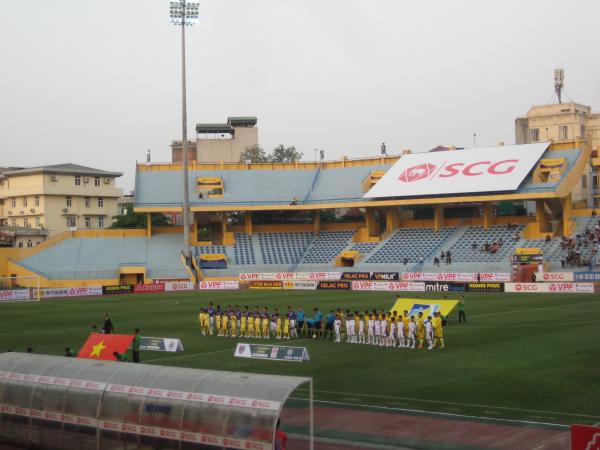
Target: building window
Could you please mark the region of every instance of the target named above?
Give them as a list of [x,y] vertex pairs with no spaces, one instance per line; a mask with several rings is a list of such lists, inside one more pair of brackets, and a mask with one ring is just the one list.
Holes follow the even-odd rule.
[[33,248],[33,242],[30,240],[28,240],[27,243],[27,247],[31,248],[32,246]]
[[76,227],[76,218],[74,217],[67,217],[67,227],[71,228],[72,227]]
[[40,198],[39,196],[35,196],[34,199],[34,206],[39,207],[40,203]]
[[104,228],[104,218],[100,217],[98,219],[98,224],[99,228]]
[[104,206],[104,204],[103,197],[99,197],[98,200],[98,207],[100,207],[100,208]]
[[27,228],[30,226],[29,223],[29,221],[27,217],[26,216],[23,220],[23,226]]
[[534,142],[538,142],[539,140],[539,130],[538,128],[534,128],[530,130],[531,132],[531,141]]
[[14,198],[11,199],[11,204],[12,208],[16,208],[16,199]]
[[23,242],[19,242],[18,245],[19,248],[23,248]]
[[35,224],[36,228],[41,228],[41,222],[39,217],[36,217],[35,220]]
[[559,138],[560,140],[564,140],[568,139],[568,127],[566,126],[560,126],[559,129]]
[[27,197],[23,197],[22,202],[23,207],[27,207],[28,206]]
[[90,197],[85,197],[85,206],[86,208],[90,208]]
[[12,220],[11,218],[11,224],[13,227],[17,227],[17,221],[14,217]]
[[592,182],[593,189],[598,189],[598,177],[597,175],[593,175]]
[[76,186],[80,186],[81,184],[81,177],[79,176],[75,176],[75,184]]
[[91,226],[91,219],[90,217],[86,217],[85,220],[85,226],[86,228],[90,228]]
[[66,199],[66,205],[67,207],[71,207],[72,205],[72,198],[71,196],[67,196]]
[[99,187],[100,185],[100,177],[95,177],[94,179],[94,183],[96,187]]
[[582,139],[585,138],[585,127],[584,125],[580,125],[580,136]]
[[582,189],[587,189],[587,177],[586,175],[582,175],[582,180],[581,178],[582,185]]

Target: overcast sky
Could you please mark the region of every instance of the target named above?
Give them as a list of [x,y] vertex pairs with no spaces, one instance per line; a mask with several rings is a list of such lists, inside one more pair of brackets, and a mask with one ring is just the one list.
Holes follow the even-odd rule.
[[[525,114],[532,104],[547,104],[553,92],[553,68],[564,67],[566,93],[574,100],[600,110],[599,1],[500,1],[302,0],[207,0],[200,2],[201,21],[188,31],[188,113],[191,138],[196,122],[224,122],[229,115],[257,115],[260,142],[268,151],[278,144],[294,145],[311,161],[314,149],[325,149],[327,159],[376,155],[383,140],[392,155],[406,148],[424,152],[437,145],[473,146],[473,133],[477,133],[477,146],[514,143],[514,118]],[[181,137],[180,80],[180,34],[168,21],[168,0],[43,1],[4,1],[0,18],[0,165],[27,166],[68,162],[125,172],[119,183],[126,191],[133,189],[135,162],[145,160],[146,149],[151,149],[153,161],[169,161],[171,140]]]

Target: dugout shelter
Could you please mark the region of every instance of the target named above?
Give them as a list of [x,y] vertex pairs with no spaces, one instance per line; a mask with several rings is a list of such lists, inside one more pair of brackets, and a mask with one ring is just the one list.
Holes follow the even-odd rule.
[[141,448],[164,449],[273,449],[277,421],[290,394],[300,386],[308,385],[310,395],[307,413],[308,436],[300,441],[300,448],[312,449],[312,379],[308,378],[252,374],[180,368],[18,353],[0,353],[0,441],[36,448],[53,449],[126,449]]

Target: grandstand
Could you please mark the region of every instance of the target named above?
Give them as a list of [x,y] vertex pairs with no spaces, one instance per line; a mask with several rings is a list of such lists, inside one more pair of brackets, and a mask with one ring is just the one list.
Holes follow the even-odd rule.
[[[389,183],[385,178],[406,157],[392,156],[319,162],[272,163],[191,163],[189,189],[193,226],[191,254],[197,264],[186,267],[180,258],[183,240],[178,227],[123,231],[69,232],[63,239],[13,255],[7,265],[6,274],[39,275],[50,284],[65,283],[77,284],[84,280],[102,280],[110,282],[141,280],[234,277],[243,272],[312,271],[451,271],[456,272],[509,271],[511,254],[519,247],[541,247],[548,270],[562,270],[561,258],[565,252],[561,237],[582,234],[596,224],[590,210],[576,201],[578,183],[591,149],[574,142],[570,144],[536,144],[540,155],[514,190],[427,195],[386,194],[383,198],[369,196],[373,187]],[[142,213],[177,212],[181,205],[180,164],[151,163],[137,165],[135,210]],[[577,251],[582,265],[591,259],[593,246],[582,240]],[[341,252],[358,252],[352,266],[337,266]],[[202,265],[199,271],[201,255],[215,255],[222,262]],[[442,259],[437,266],[433,260],[442,253],[451,252],[451,265]],[[212,225],[199,233],[201,215],[203,223]],[[506,150],[528,152],[528,146]]]

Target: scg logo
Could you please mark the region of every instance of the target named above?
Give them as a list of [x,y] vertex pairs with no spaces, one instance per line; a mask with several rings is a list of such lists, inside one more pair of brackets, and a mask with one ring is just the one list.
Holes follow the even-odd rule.
[[424,163],[405,169],[407,170],[403,171],[399,177],[399,180],[408,183],[420,180],[426,178],[436,169],[435,165],[428,163]]
[[[464,162],[453,163],[446,166],[442,166],[439,171],[435,174],[437,178],[450,178],[458,175],[462,175],[468,177],[480,176],[486,173],[490,175],[502,175],[511,173],[516,168],[516,164],[520,161],[517,159],[508,159],[495,162],[489,161],[480,161],[469,163],[465,166]],[[406,169],[399,175],[399,180],[408,183],[415,182],[429,177],[433,174],[437,166],[429,163],[424,163]]]

